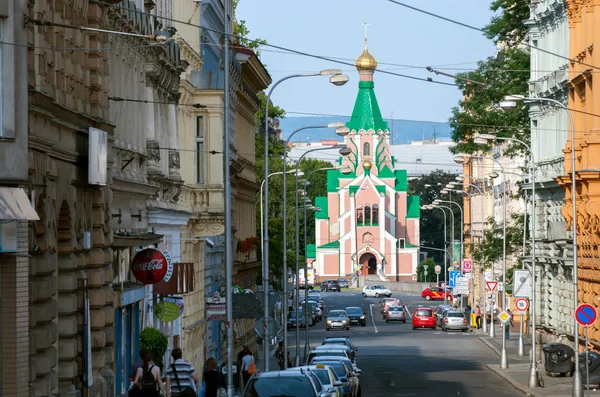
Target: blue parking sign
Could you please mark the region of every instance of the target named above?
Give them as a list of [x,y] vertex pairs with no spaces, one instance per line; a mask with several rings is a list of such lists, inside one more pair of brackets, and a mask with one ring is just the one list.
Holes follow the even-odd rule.
[[456,280],[459,276],[460,278],[460,271],[456,270],[454,270],[448,272],[449,277],[449,281],[448,285],[451,287],[455,287],[456,285]]

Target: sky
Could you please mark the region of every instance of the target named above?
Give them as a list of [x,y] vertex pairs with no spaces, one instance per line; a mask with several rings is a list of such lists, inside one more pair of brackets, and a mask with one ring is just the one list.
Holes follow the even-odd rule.
[[[476,68],[476,62],[494,54],[494,44],[479,32],[428,16],[384,0],[240,0],[236,15],[238,20],[245,20],[251,37],[264,39],[270,44],[318,55],[340,58],[351,64],[363,51],[364,29],[362,25],[366,20],[369,50],[377,60],[381,69],[424,78],[430,77],[438,81],[454,82],[450,79],[425,71],[424,66],[438,67],[445,72],[454,74],[461,70]],[[275,81],[290,74],[317,71],[330,68],[341,68],[351,81],[340,88],[328,83],[327,77],[314,77],[291,79],[280,84],[273,92],[272,101],[286,110],[289,116],[296,116],[300,113],[347,115],[351,114],[356,96],[359,75],[354,67],[298,55],[285,54],[273,48],[261,47],[261,59]],[[460,91],[455,87],[422,82],[376,72],[374,77],[376,94],[384,118],[446,122],[450,116],[452,107],[460,100]],[[401,0],[406,4],[478,27],[486,26],[493,14],[489,9],[490,0]],[[397,65],[382,65],[389,62]]]

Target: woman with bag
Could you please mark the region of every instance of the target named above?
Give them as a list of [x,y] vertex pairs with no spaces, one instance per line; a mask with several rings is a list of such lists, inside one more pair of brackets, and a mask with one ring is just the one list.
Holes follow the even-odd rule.
[[205,391],[204,396],[207,397],[217,397],[221,393],[226,392],[226,382],[223,374],[217,370],[217,361],[212,357],[207,360],[205,365],[207,370],[203,373],[203,387]]
[[152,363],[150,352],[142,348],[140,351],[140,357],[143,363],[141,367],[137,368],[136,374],[134,380],[134,386],[130,391],[128,395],[138,397],[159,397],[159,391],[164,392],[163,384],[161,377],[160,368]]
[[242,387],[245,388],[249,379],[256,371],[256,366],[252,354],[249,350],[242,359],[242,368],[243,383]]

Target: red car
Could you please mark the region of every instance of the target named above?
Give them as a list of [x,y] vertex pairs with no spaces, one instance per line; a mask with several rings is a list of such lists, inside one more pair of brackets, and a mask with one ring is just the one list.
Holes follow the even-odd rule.
[[448,301],[452,302],[452,296],[450,292],[438,287],[432,287],[430,288],[426,288],[422,293],[422,298],[424,298],[429,301],[430,300],[444,300],[444,293],[446,296]]
[[426,307],[420,307],[415,310],[413,315],[412,322],[412,329],[414,330],[417,328],[430,328],[434,330],[436,329],[436,321],[433,309]]

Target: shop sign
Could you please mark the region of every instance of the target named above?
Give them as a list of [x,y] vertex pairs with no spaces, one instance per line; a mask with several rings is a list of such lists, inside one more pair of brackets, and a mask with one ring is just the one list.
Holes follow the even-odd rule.
[[158,303],[154,308],[154,313],[158,319],[164,322],[170,322],[174,321],[179,317],[181,313],[180,309],[176,303],[165,301]]
[[143,284],[154,284],[162,280],[166,275],[168,268],[168,262],[166,257],[159,250],[151,248],[147,248],[138,252],[134,257],[131,264],[131,270],[135,278]]
[[205,299],[205,307],[206,317],[209,318],[211,317],[225,315],[226,311],[226,299],[220,295],[217,291],[213,296]]

